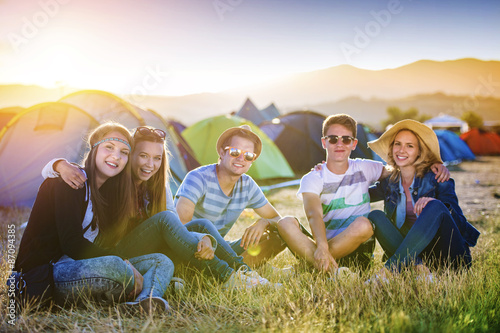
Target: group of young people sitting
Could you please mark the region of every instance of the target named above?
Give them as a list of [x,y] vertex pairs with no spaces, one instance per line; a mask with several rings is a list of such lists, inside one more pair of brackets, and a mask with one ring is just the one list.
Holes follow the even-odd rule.
[[[260,276],[254,269],[271,259],[288,247],[296,257],[318,271],[335,273],[344,259],[366,250],[366,244],[377,238],[388,259],[383,269],[370,280],[387,281],[405,267],[414,266],[429,277],[434,266],[467,267],[471,264],[470,248],[476,244],[479,233],[466,219],[458,203],[453,180],[441,161],[437,137],[429,127],[412,120],[402,120],[369,145],[387,164],[371,160],[350,159],[350,154],[356,147],[356,121],[348,115],[338,114],[327,117],[323,124],[322,142],[327,159],[303,177],[297,195],[302,201],[311,232],[295,217],[281,215],[267,199],[255,181],[246,173],[262,151],[262,140],[247,126],[229,128],[221,134],[215,147],[219,156],[218,163],[200,167],[187,174],[174,197],[169,186],[169,165],[165,131],[145,126],[137,127],[132,133],[119,123],[105,123],[94,130],[87,139],[89,151],[80,167],[60,158],[50,161],[42,171],[45,180],[40,187],[22,238],[15,266],[16,272],[27,272],[41,265],[53,262],[54,300],[59,304],[78,303],[84,294],[102,303],[117,304],[124,309],[164,312],[171,308],[164,298],[176,266],[187,265],[218,280],[223,289],[248,289],[263,285],[278,288],[284,287]],[[239,240],[228,242],[224,238],[247,207],[253,209],[260,218],[247,228]],[[370,211],[370,201],[384,200],[384,211]]]

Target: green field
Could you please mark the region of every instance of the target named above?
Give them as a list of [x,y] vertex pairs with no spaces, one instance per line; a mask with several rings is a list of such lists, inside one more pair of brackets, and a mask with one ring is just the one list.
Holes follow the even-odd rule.
[[[295,276],[284,278],[271,269],[271,265],[280,268],[297,264],[297,260],[286,250],[268,264],[258,269],[259,273],[272,281],[284,283],[282,289],[259,288],[249,291],[221,291],[217,282],[212,279],[190,274],[187,269],[182,269],[176,275],[186,278],[187,284],[183,293],[165,295],[174,312],[153,317],[144,316],[128,317],[119,313],[116,309],[89,304],[86,308],[55,308],[51,311],[36,311],[19,313],[13,325],[8,322],[6,288],[5,284],[9,271],[7,260],[7,226],[11,224],[20,225],[29,216],[29,209],[0,209],[2,248],[0,299],[2,316],[0,331],[20,331],[121,332],[159,332],[168,331],[191,332],[253,332],[257,331],[304,332],[500,332],[500,212],[498,200],[494,196],[498,190],[498,170],[493,177],[497,181],[479,186],[478,203],[460,198],[462,207],[469,220],[482,232],[477,245],[472,251],[474,261],[471,270],[463,272],[444,270],[435,273],[435,283],[415,279],[414,272],[408,271],[394,278],[386,285],[365,285],[364,281],[381,267],[382,249],[377,245],[373,267],[367,272],[358,272],[359,277],[346,281],[330,281],[327,276],[312,272],[304,267],[298,266]],[[270,193],[268,197],[283,215],[296,215],[307,225],[301,203],[295,196],[296,188],[289,188]],[[495,163],[493,170],[498,167],[499,157],[485,161],[464,163],[457,171],[452,170],[452,176],[457,179],[457,192],[463,191],[469,193],[474,181],[464,171],[484,167],[485,163]],[[238,230],[233,230],[228,238],[234,238],[256,217],[252,212],[245,212]],[[482,198],[481,194],[489,199],[487,208],[481,206]],[[18,231],[16,238],[18,244],[21,236]]]

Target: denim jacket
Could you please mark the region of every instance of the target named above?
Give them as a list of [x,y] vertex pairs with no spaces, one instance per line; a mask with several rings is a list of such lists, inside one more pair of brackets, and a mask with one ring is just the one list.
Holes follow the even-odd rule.
[[[447,207],[461,234],[467,244],[471,247],[475,246],[480,233],[477,229],[468,222],[461,209],[458,203],[458,199],[455,192],[455,187],[454,180],[450,178],[449,180],[443,183],[438,183],[433,172],[429,171],[421,178],[415,177],[411,191],[412,199],[414,203],[421,197],[431,197],[441,201]],[[394,225],[397,225],[396,219],[398,203],[401,199],[399,182],[392,182],[387,178],[370,187],[370,199],[372,202],[382,200],[384,200],[384,212]]]

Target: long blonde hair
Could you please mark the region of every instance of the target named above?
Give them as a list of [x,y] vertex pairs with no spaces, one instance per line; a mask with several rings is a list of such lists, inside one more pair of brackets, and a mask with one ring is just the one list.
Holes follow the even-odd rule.
[[96,157],[98,146],[94,147],[94,144],[103,139],[108,133],[115,132],[121,133],[133,148],[133,139],[128,129],[119,123],[111,122],[107,122],[97,127],[89,136],[87,140],[90,149],[84,158],[83,162],[88,178],[94,215],[94,219],[92,223],[98,225],[100,234],[102,231],[102,245],[105,247],[112,247],[128,232],[130,219],[134,213],[133,206],[134,200],[133,196],[134,190],[131,175],[130,157],[123,171],[117,175],[106,180],[99,189],[97,185],[96,168]]
[[394,182],[399,181],[401,172],[399,168],[396,164],[393,157],[393,148],[396,136],[403,131],[407,131],[413,134],[417,139],[419,150],[419,154],[417,158],[414,163],[415,171],[415,175],[420,178],[424,176],[429,170],[432,165],[440,162],[438,158],[434,155],[424,142],[419,135],[410,129],[404,127],[394,134],[388,149],[388,159],[387,164],[391,167],[392,171],[390,176],[390,180]]

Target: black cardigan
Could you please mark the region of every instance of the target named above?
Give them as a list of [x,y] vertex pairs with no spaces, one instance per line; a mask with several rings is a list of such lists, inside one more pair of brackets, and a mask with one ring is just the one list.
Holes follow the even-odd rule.
[[116,254],[112,251],[104,249],[92,243],[83,236],[82,224],[88,204],[85,200],[86,191],[85,186],[81,189],[75,190],[58,178],[45,180],[40,187],[30,215],[28,223],[22,238],[15,266],[15,271],[22,271],[26,272],[33,268],[50,262],[59,260],[62,256],[66,255],[76,260]]

